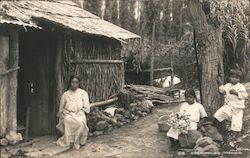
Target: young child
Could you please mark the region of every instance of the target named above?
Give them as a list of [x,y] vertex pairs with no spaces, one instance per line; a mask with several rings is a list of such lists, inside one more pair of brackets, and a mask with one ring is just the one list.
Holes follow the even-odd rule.
[[[202,104],[201,104],[197,102],[197,98],[193,89],[187,89],[185,92],[185,100],[186,102],[181,105],[180,111],[181,113],[185,113],[186,115],[190,115],[189,117],[190,123],[190,127],[187,129],[190,130],[196,130],[200,128],[206,119],[207,118],[207,114]],[[173,128],[169,128],[171,129],[167,132],[167,136],[170,137],[171,145],[178,145],[177,139],[178,141],[178,137],[181,133],[180,132],[173,129]]]
[[231,126],[230,130],[235,134],[236,140],[239,135],[242,129],[243,119],[243,110],[245,107],[244,103],[247,96],[248,95],[244,86],[240,82],[239,84],[241,73],[239,70],[236,70],[232,69],[231,71],[230,69],[229,79],[229,83],[226,84],[219,87],[219,92],[223,94],[224,94],[224,105],[219,109],[218,109],[214,115],[214,123],[218,122],[217,121],[221,122],[225,120],[227,120],[231,121]]

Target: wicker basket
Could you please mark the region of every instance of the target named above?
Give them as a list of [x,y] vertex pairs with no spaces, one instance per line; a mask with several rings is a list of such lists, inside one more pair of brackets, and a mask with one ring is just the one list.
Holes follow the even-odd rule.
[[158,120],[158,127],[160,132],[167,132],[170,128],[170,127],[167,123],[168,118],[169,120],[169,115],[165,115],[161,116]]

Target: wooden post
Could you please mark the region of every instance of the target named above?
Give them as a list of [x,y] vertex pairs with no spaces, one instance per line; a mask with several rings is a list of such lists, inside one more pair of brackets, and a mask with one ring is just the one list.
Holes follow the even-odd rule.
[[[174,84],[173,85],[174,75],[173,64],[172,60],[173,62],[172,56],[172,52],[171,50],[169,55],[170,63],[170,74],[171,72],[170,76],[171,78],[169,86],[170,84],[170,88],[172,88]],[[173,41],[169,41],[169,45],[172,45],[173,43]]]
[[199,61],[198,57],[199,59],[198,55],[196,41],[196,37],[195,30],[193,27],[193,38],[194,48],[196,61],[196,65],[198,74],[199,88],[200,93],[201,105],[203,102],[202,97],[203,99],[202,90],[202,77],[200,67]]
[[[16,132],[17,128],[17,75],[18,71],[16,71],[9,74],[9,88],[8,86],[9,91],[8,102],[9,102],[8,109],[8,125],[9,131],[11,131]],[[19,37],[18,30],[15,28],[14,28],[10,30],[10,37],[9,41],[10,43],[9,52],[10,50],[9,59],[9,69],[18,67],[19,59]]]
[[121,90],[124,88],[125,84],[125,70],[124,61],[121,65],[121,69],[122,77],[123,78]]
[[[64,89],[64,87],[62,75],[62,64],[63,46],[64,46],[63,39],[65,37],[61,36],[58,36],[57,40],[56,51],[55,68],[55,85],[56,89],[55,100],[55,104],[54,115],[56,116],[57,113],[60,105],[60,99]],[[52,127],[52,133],[56,133],[55,128]],[[54,125],[57,123],[55,122],[51,124]]]
[[[2,136],[6,134],[7,124],[7,105],[8,101],[7,99],[8,89],[7,85],[8,87],[7,81],[8,83],[8,79],[7,76],[9,75],[3,75],[5,76],[0,76],[0,136]],[[1,34],[0,37],[0,72],[6,72],[9,58],[9,37]]]
[[155,48],[154,43],[155,45],[154,41],[155,43],[155,24],[156,26],[155,22],[153,22],[152,35],[152,46],[151,55],[150,70],[150,85],[153,86],[154,74],[154,53],[155,49],[153,48]]
[[[171,84],[170,82],[170,88],[172,88],[174,84],[173,85],[174,76],[173,63],[172,54],[172,50],[170,53],[170,60],[171,74],[171,82],[170,80]],[[171,44],[173,44],[172,42]]]
[[25,134],[24,140],[27,141],[28,141],[29,134],[29,130],[30,116],[31,106],[29,106],[27,107],[26,120]]

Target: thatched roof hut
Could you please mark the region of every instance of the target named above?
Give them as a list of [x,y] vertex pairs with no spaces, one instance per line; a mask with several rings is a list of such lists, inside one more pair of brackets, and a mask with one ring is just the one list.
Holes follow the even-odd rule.
[[61,94],[67,89],[68,80],[71,74],[76,74],[82,78],[81,87],[89,92],[91,102],[106,100],[113,96],[123,87],[124,81],[124,66],[121,57],[121,42],[133,38],[139,38],[139,36],[110,23],[76,6],[58,2],[36,1],[0,1],[0,101],[0,118],[1,128],[0,135],[3,136],[10,131],[17,131],[17,124],[24,124],[27,115],[26,111],[27,107],[31,107],[29,127],[30,131],[30,135],[42,135],[55,133],[56,115]]

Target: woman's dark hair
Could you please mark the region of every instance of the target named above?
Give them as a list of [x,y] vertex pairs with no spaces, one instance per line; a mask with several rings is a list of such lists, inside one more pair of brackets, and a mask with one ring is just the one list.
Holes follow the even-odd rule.
[[[79,82],[80,84],[80,78],[78,76],[74,75],[72,75],[72,77],[71,75],[68,83],[67,90],[69,90],[71,85],[71,83],[73,79],[77,79]],[[82,88],[80,86],[79,84],[79,88]]]
[[186,89],[185,94],[184,94],[186,98],[189,96],[193,96],[196,100],[198,103],[198,100],[194,90],[190,88],[188,89]]

